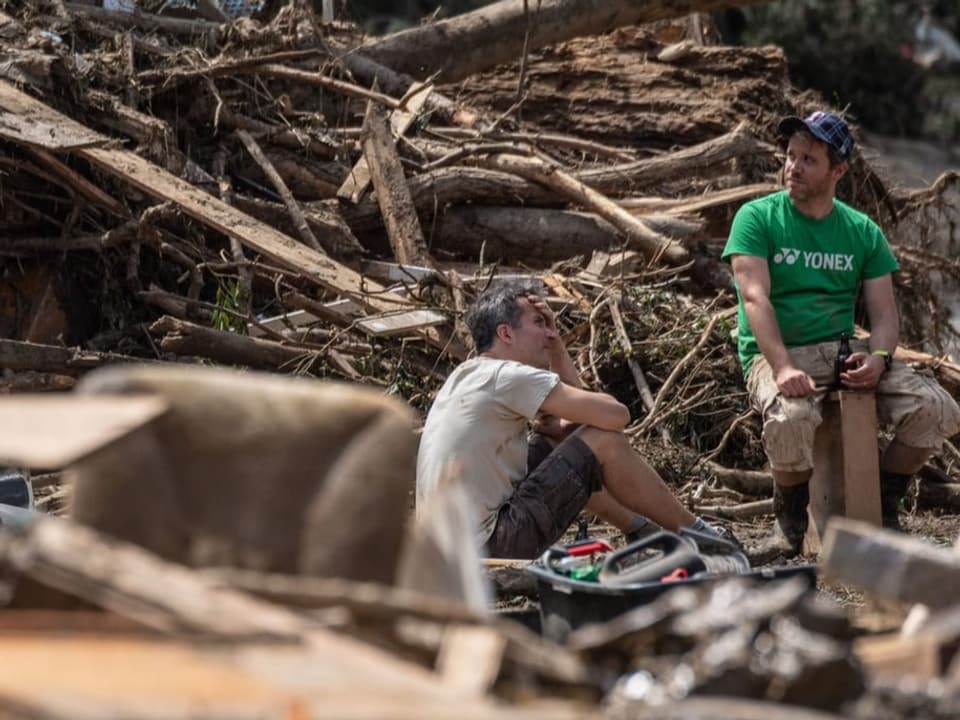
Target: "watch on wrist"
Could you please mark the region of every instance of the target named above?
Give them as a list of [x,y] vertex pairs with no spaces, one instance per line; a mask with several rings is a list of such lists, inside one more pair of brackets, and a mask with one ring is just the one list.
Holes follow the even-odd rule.
[[872,350],[871,355],[875,356],[879,356],[883,358],[884,363],[886,371],[889,371],[891,367],[893,359],[891,355],[888,351],[880,349],[881,350]]

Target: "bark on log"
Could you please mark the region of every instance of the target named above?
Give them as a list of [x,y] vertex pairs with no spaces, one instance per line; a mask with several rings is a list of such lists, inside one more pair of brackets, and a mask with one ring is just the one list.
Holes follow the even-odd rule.
[[13,374],[0,380],[0,395],[29,392],[59,392],[71,389],[76,384],[76,378],[67,375],[50,373],[26,372]]
[[[416,79],[381,64],[353,48],[342,46],[331,40],[327,40],[328,47],[337,54],[337,60],[342,63],[354,77],[373,87],[375,82],[386,94],[404,98]],[[438,118],[459,126],[471,128],[478,124],[480,118],[477,112],[469,108],[461,106],[440,93],[433,91],[427,99],[425,106],[430,113]]]
[[394,257],[401,264],[434,267],[434,262],[429,253],[400,161],[387,117],[383,109],[370,101],[365,117],[363,151]]
[[383,65],[421,79],[439,72],[442,82],[455,82],[479,71],[519,58],[525,50],[531,51],[580,36],[602,34],[618,27],[684,16],[692,12],[709,12],[721,8],[753,4],[759,0],[586,0],[543,0],[535,4],[520,0],[504,0],[490,6],[443,21],[396,33],[363,48],[362,53]]
[[312,352],[303,348],[288,346],[275,342],[212,329],[167,316],[150,325],[150,334],[162,338],[160,345],[162,350],[176,354],[208,358],[220,363],[240,365],[261,369],[273,369],[292,368],[309,359]]
[[605,250],[622,246],[623,240],[614,227],[596,215],[549,209],[516,207],[497,207],[469,205],[448,208],[434,224],[424,217],[424,225],[431,229],[430,247],[455,253],[460,258],[477,260],[482,256],[484,263],[497,262],[515,263],[521,261],[533,267],[544,267],[580,254],[589,255],[595,250]]
[[100,23],[108,23],[118,25],[125,28],[137,28],[147,31],[155,30],[178,35],[197,35],[206,34],[215,40],[222,27],[219,23],[212,22],[205,20],[197,20],[165,17],[153,14],[138,12],[132,13],[108,10],[99,7],[73,2],[64,2],[63,7],[73,14],[83,16]]
[[555,190],[574,203],[588,207],[613,225],[626,236],[629,243],[652,260],[662,259],[670,265],[684,264],[689,258],[688,252],[673,239],[656,232],[594,189],[586,185],[562,170],[537,159],[515,155],[501,154],[493,157],[488,161],[495,167],[543,184]]
[[0,339],[0,369],[8,369],[18,371],[28,371],[45,372],[69,375],[77,375],[104,364],[124,362],[129,363],[143,363],[144,359],[118,354],[87,351],[81,349],[55,346],[4,339]]

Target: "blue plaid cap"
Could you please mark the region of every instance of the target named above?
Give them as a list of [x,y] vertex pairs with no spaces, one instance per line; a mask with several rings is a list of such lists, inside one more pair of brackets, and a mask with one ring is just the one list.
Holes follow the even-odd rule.
[[817,111],[804,118],[791,116],[783,119],[778,126],[778,130],[781,135],[788,137],[798,130],[804,129],[833,149],[842,161],[848,161],[852,155],[854,144],[853,138],[845,121],[833,113],[822,111]]

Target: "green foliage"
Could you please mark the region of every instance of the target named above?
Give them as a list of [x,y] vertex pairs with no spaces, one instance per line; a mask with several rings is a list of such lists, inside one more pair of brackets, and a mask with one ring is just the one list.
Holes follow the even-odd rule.
[[214,329],[231,332],[243,335],[247,335],[247,325],[241,314],[240,301],[240,284],[237,278],[219,278],[216,294],[216,308],[212,314],[211,324]]
[[960,14],[955,1],[924,3],[919,1],[893,2],[881,0],[782,0],[746,9],[747,29],[744,38],[750,45],[771,43],[782,46],[787,56],[791,80],[800,88],[817,90],[835,107],[848,110],[864,127],[880,133],[907,136],[920,136],[926,128],[926,114],[931,108],[931,99],[925,91],[929,74],[906,57],[904,50],[913,40],[913,28],[925,5],[929,6],[936,21],[955,33],[960,22]]

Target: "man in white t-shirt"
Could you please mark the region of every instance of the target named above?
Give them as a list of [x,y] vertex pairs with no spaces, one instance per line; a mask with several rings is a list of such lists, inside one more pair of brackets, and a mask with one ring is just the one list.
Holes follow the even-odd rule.
[[[476,512],[479,542],[486,545],[490,557],[534,558],[558,540],[583,508],[591,511],[629,535],[656,524],[674,532],[686,526],[706,533],[716,531],[682,506],[655,471],[635,451],[622,431],[630,419],[629,410],[612,396],[583,389],[574,364],[557,330],[553,313],[532,286],[513,283],[499,286],[482,294],[466,316],[478,354],[456,368],[436,396],[423,429],[417,463],[417,508],[434,492],[443,478],[451,474],[461,480]],[[531,421],[541,440],[531,445],[527,432]]]

